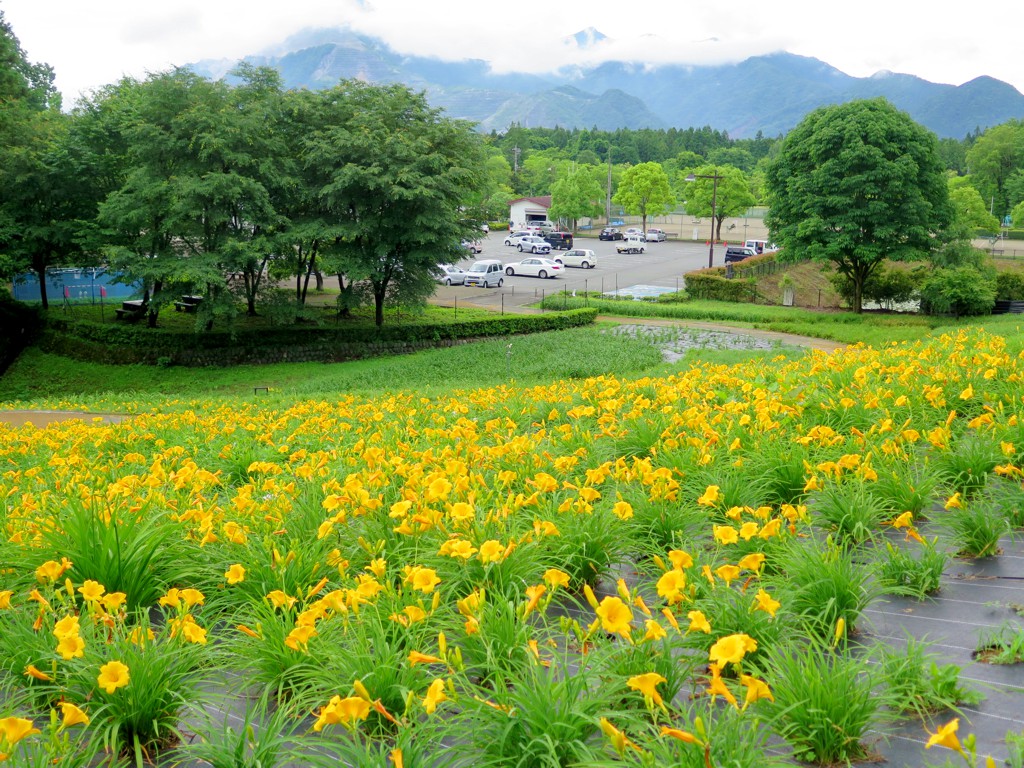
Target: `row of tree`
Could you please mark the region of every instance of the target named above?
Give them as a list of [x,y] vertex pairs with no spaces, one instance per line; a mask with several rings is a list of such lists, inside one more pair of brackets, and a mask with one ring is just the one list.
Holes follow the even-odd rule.
[[277,71],[244,65],[235,72],[242,84],[234,87],[180,69],[105,87],[66,113],[60,111],[49,69],[29,67],[12,33],[4,27],[3,157],[0,166],[0,237],[5,275],[31,270],[39,276],[45,305],[45,269],[55,265],[103,263],[145,287],[150,322],[155,324],[158,311],[186,292],[202,292],[208,321],[234,313],[241,302],[252,314],[268,278],[295,277],[295,296],[300,305],[315,274],[339,275],[343,309],[370,300],[380,325],[386,303],[420,302],[433,291],[436,263],[461,258],[461,239],[479,232],[479,207],[486,170],[483,138],[468,124],[450,119],[428,105],[424,96],[399,85],[375,86],[349,80],[327,91],[284,91]]
[[[556,194],[555,183],[571,173],[584,175],[605,190],[607,169],[611,165],[612,188],[617,189],[626,168],[654,162],[662,167],[677,200],[689,200],[690,191],[682,180],[697,169],[733,168],[742,171],[756,203],[765,203],[765,180],[768,168],[776,161],[784,137],[731,140],[726,133],[711,129],[663,130],[650,129],[609,131],[511,127],[505,133],[488,135],[488,146],[500,149],[502,159],[508,164],[504,172],[513,194],[532,195]],[[978,130],[961,140],[938,139],[935,148],[941,163],[957,186],[973,189],[984,204],[984,212],[996,217],[978,225],[995,229],[1007,214],[1024,227],[1024,121],[1014,120],[984,131]]]

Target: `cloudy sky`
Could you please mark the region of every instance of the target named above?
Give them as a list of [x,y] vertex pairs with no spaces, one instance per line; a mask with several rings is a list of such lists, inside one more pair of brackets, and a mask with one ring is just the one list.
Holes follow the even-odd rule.
[[[451,59],[474,58],[489,60],[496,71],[549,71],[567,63],[583,63],[606,58],[649,62],[722,63],[780,50],[815,57],[853,76],[868,76],[883,70],[912,74],[934,82],[960,84],[984,74],[1006,81],[1024,93],[1024,60],[1012,32],[1019,14],[1018,2],[991,0],[980,10],[949,3],[926,4],[904,0],[862,0],[852,3],[830,3],[819,0],[735,0],[713,3],[708,0],[516,0],[501,3],[483,0],[0,0],[0,7],[31,61],[50,63],[68,105],[83,91],[116,81],[123,75],[137,76],[204,59],[238,58],[270,49],[303,28],[350,26],[355,30],[382,38],[396,51]],[[610,38],[582,51],[567,38],[590,27]]]

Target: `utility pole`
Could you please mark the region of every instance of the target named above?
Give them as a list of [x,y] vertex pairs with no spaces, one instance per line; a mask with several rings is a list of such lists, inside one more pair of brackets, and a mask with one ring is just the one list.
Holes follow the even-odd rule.
[[612,150],[611,145],[608,145],[608,152],[607,183],[606,190],[606,204],[605,208],[606,218],[606,224],[609,224],[611,220],[611,206],[612,166]]

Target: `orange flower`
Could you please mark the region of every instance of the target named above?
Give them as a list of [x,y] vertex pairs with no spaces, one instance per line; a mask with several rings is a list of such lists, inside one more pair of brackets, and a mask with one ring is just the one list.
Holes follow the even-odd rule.
[[715,574],[724,581],[725,581],[727,586],[734,580],[740,577],[740,568],[734,565],[723,565],[715,570]]
[[724,545],[734,544],[738,541],[739,535],[736,529],[731,526],[723,526],[715,525],[713,527],[714,537],[717,542]]
[[51,633],[59,639],[68,636],[74,636],[78,635],[80,630],[79,617],[75,615],[70,615],[63,618],[56,623]]
[[709,485],[702,496],[698,498],[697,503],[703,506],[714,506],[719,500],[721,496],[719,486],[715,485]]
[[405,582],[414,589],[427,593],[432,592],[436,586],[440,583],[440,579],[432,569],[416,566],[407,568]]
[[681,570],[684,570],[692,567],[693,563],[692,557],[684,551],[678,550],[670,550],[668,554],[669,559],[672,563],[674,568]]
[[685,743],[698,744],[702,744],[697,737],[688,732],[665,726],[661,726],[661,735],[669,736]]
[[436,709],[437,705],[447,699],[444,689],[445,682],[443,678],[438,678],[432,682],[422,702],[426,713],[431,715]]
[[89,725],[90,719],[86,713],[76,705],[69,702],[61,702],[60,706],[63,719],[60,728],[62,730],[77,725]]
[[51,677],[41,671],[30,663],[25,669],[24,674],[35,679],[43,681],[52,681]]
[[570,583],[570,578],[568,574],[556,568],[550,568],[543,575],[543,579],[552,589],[559,587],[568,588]]
[[27,719],[14,717],[0,718],[0,743],[3,743],[7,748],[12,747],[24,738],[30,735],[40,733],[40,731],[34,727],[33,721]]
[[528,616],[536,607],[541,598],[548,589],[545,585],[541,584],[527,587],[525,591],[528,599],[525,608],[523,616]]
[[959,719],[955,718],[945,725],[940,727],[937,732],[931,735],[925,747],[927,750],[933,746],[942,746],[953,750],[961,754],[964,754],[963,750],[956,735],[959,727]]
[[774,698],[767,684],[761,680],[745,674],[740,674],[740,681],[747,688],[745,702],[743,707],[744,711],[750,704],[755,702],[760,699],[764,698],[774,702]]
[[656,586],[658,595],[666,600],[670,606],[680,602],[685,598],[682,591],[686,586],[686,576],[684,572],[678,569],[674,569],[665,572],[659,579]]
[[704,614],[698,610],[689,611],[687,615],[690,620],[690,624],[686,633],[693,631],[703,632],[709,634],[711,633],[711,626]]
[[599,725],[602,731],[606,736],[617,753],[623,755],[627,746],[639,751],[638,747],[626,737],[625,733],[616,728],[610,721],[603,717],[599,721]]
[[650,704],[660,706],[663,704],[663,700],[656,688],[658,684],[667,682],[666,678],[656,673],[652,672],[634,676],[628,679],[627,686],[632,689],[640,691],[646,701]]
[[273,590],[265,596],[271,603],[275,609],[286,608],[290,608],[297,602],[297,598],[289,596],[281,590]]
[[97,679],[98,686],[105,690],[107,694],[113,694],[116,690],[129,684],[130,680],[129,668],[124,664],[119,661],[109,661],[100,668],[100,673]]
[[601,602],[596,610],[596,614],[600,618],[603,629],[607,632],[619,634],[626,638],[630,637],[631,623],[633,616],[631,609],[619,597],[607,596]]
[[411,667],[419,663],[444,663],[444,660],[435,656],[429,655],[416,651],[410,651],[408,658]]
[[721,695],[731,704],[738,709],[738,704],[736,698],[723,681],[720,675],[720,667],[716,664],[711,665],[712,676],[709,682],[707,691],[713,701],[716,696]]
[[776,612],[781,605],[781,603],[775,600],[762,587],[755,597],[756,601],[755,610],[762,610],[766,612],[774,618]]
[[498,540],[489,540],[480,545],[479,552],[479,560],[484,563],[499,562],[503,557],[505,549]]
[[743,633],[739,633],[722,637],[712,646],[709,652],[709,657],[711,661],[723,666],[728,663],[738,664],[748,652],[753,652],[757,650],[757,644],[754,639]]
[[67,635],[60,638],[57,647],[57,651],[65,660],[69,660],[73,658],[82,658],[84,654],[85,641],[78,635]]
[[346,725],[353,724],[357,721],[365,719],[369,714],[371,706],[369,702],[358,696],[342,698],[336,695],[332,697],[327,706],[323,707],[313,728],[314,732],[320,732],[326,725],[341,724]]

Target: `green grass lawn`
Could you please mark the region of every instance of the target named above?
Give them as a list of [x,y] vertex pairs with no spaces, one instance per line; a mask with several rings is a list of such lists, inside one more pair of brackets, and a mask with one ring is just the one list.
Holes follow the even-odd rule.
[[338,363],[291,363],[259,366],[247,365],[228,368],[197,368],[141,366],[114,366],[76,361],[32,349],[26,351],[0,379],[0,402],[9,407],[16,402],[64,408],[72,401],[94,409],[115,408],[123,401],[141,404],[175,398],[183,401],[201,397],[252,397],[255,387],[270,387],[270,396],[287,398],[326,397],[340,393],[376,394],[415,389],[426,396],[462,389],[491,386],[512,381],[523,386],[604,374],[639,375],[662,366],[660,351],[651,340],[608,332],[610,325],[475,342],[408,355]]

